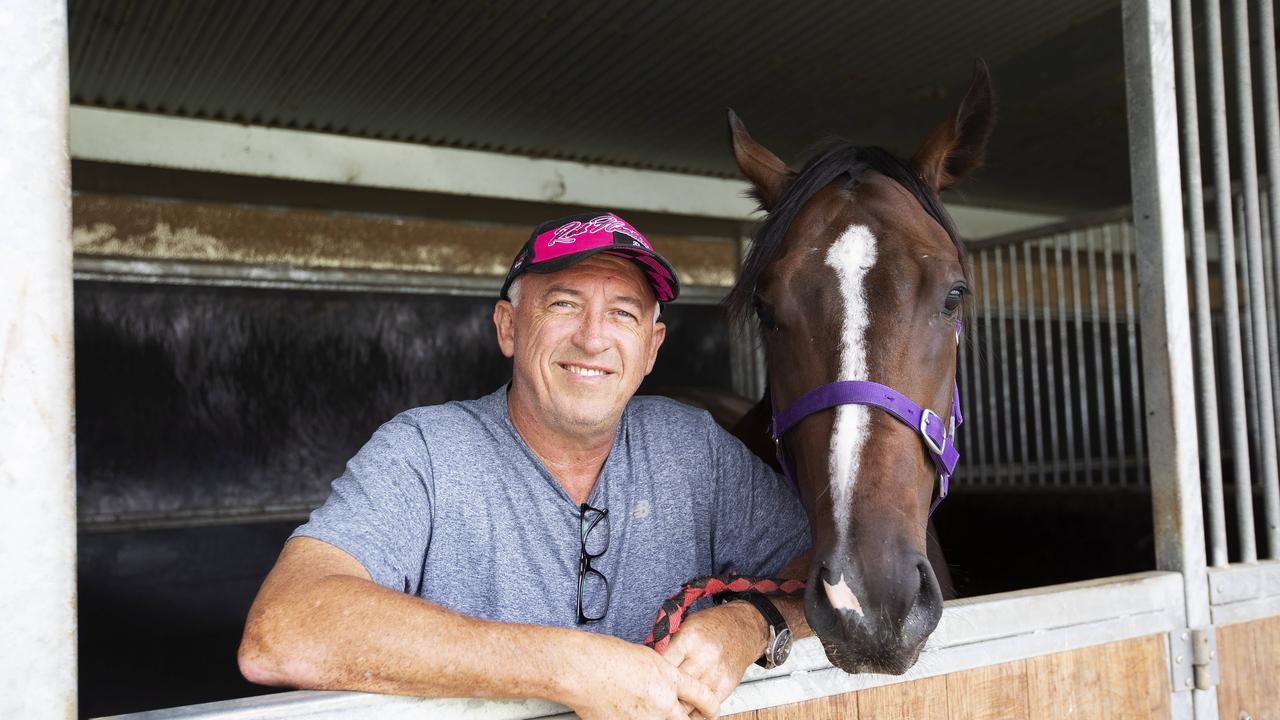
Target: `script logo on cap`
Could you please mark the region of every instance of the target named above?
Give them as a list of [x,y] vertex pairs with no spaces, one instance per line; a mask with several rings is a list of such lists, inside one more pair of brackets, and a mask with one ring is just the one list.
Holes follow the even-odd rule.
[[573,221],[562,226],[553,231],[552,237],[546,241],[547,248],[559,244],[573,244],[581,235],[591,235],[605,233],[621,233],[630,237],[636,242],[647,249],[651,249],[646,240],[633,228],[624,221],[612,215],[603,215],[586,222]]

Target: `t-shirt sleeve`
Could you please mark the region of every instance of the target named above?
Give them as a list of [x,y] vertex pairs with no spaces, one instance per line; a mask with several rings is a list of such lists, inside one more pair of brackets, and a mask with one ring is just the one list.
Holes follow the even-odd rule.
[[712,563],[716,574],[774,575],[792,560],[809,549],[811,542],[807,517],[797,496],[788,482],[757,457],[738,440],[712,422],[709,433],[715,476],[715,508],[712,538]]
[[306,536],[326,542],[348,553],[361,563],[375,582],[386,587],[408,593],[416,592],[431,535],[432,481],[428,449],[419,429],[414,423],[396,419],[383,425],[347,464],[344,473],[333,482],[331,492],[325,503],[311,514],[309,521],[295,530],[290,537]]

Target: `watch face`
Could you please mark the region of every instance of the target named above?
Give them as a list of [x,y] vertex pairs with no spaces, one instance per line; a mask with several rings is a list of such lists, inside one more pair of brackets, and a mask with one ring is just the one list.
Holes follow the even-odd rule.
[[772,662],[775,666],[783,664],[788,658],[792,645],[792,638],[790,628],[784,628],[777,636],[773,644],[772,653]]

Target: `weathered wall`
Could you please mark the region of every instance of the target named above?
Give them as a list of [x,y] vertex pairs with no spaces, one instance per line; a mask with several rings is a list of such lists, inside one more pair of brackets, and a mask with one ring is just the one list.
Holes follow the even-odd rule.
[[[395,216],[182,201],[81,193],[73,199],[73,242],[78,256],[157,260],[188,260],[351,270],[355,269],[504,277],[515,252],[527,238],[532,226],[399,215]],[[733,283],[736,264],[735,245],[728,238],[646,233],[655,247],[671,261],[684,285],[727,287]]]

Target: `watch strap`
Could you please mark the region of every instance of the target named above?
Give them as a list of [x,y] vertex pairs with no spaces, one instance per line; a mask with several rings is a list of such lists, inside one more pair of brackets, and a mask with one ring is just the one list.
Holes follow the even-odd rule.
[[755,662],[764,668],[773,668],[777,663],[778,659],[773,656],[775,640],[785,634],[789,640],[789,628],[783,616],[772,601],[765,595],[756,591],[748,591],[741,593],[735,593],[725,597],[724,602],[730,602],[736,600],[742,600],[751,604],[764,618],[770,627],[769,641],[764,655]]

